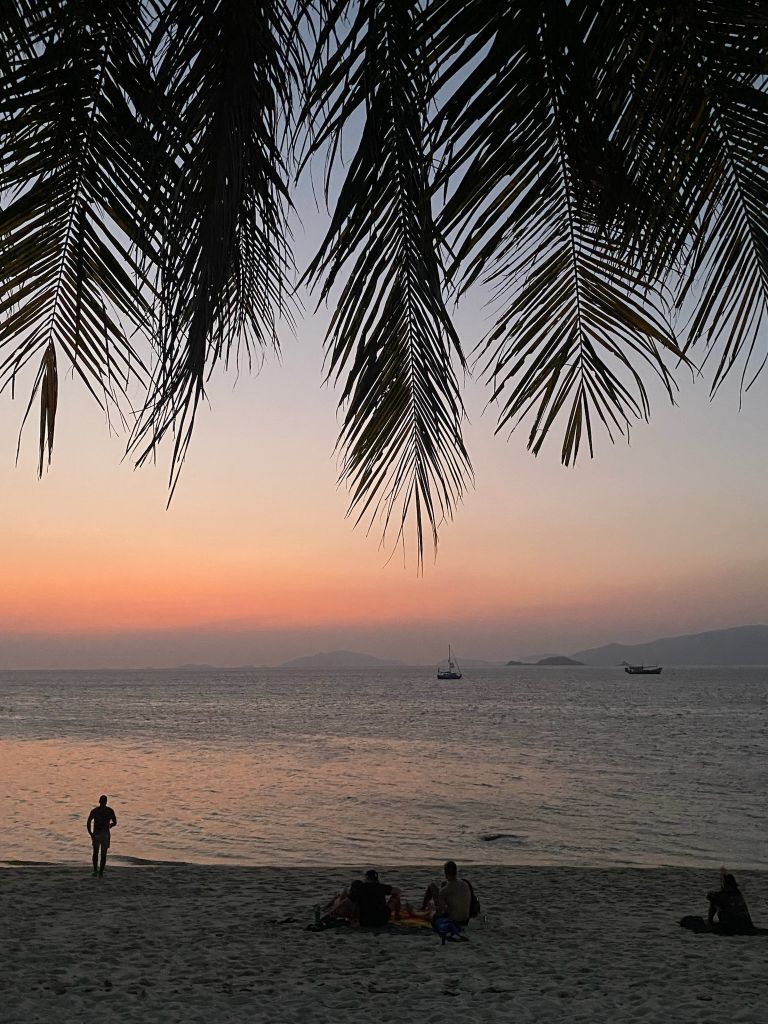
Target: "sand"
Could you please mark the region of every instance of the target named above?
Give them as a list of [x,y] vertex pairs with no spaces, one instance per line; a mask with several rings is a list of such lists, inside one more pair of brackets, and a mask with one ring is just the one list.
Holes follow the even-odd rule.
[[[10,867],[0,871],[0,1019],[4,1024],[122,1022],[225,1024],[232,1022],[439,1022],[662,1022],[768,1023],[768,937],[725,938],[687,933],[676,924],[681,915],[704,911],[703,893],[718,881],[712,871],[670,869],[467,868],[488,919],[471,923],[468,942],[443,946],[431,930],[400,934],[343,929],[314,933],[305,930],[317,898],[333,892],[353,875],[351,870],[239,868],[189,866],[109,867],[103,880],[92,879],[87,863],[81,868],[57,866]],[[768,873],[737,873],[757,923],[768,925]],[[382,879],[401,884],[409,898],[416,899],[436,871],[428,868],[382,870]]]

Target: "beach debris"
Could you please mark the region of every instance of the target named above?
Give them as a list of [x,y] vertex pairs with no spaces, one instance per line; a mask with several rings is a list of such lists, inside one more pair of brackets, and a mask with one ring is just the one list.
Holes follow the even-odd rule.
[[479,837],[482,842],[494,842],[500,840],[510,840],[514,842],[524,842],[526,837],[510,833],[482,833]]

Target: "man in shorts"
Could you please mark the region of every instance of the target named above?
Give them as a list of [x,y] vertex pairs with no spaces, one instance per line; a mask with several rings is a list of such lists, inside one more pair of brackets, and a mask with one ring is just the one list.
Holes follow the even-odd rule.
[[117,819],[113,809],[107,805],[107,795],[101,795],[98,806],[92,809],[87,820],[87,829],[92,840],[93,850],[92,862],[93,866],[93,875],[103,876],[107,856],[107,852],[110,845],[110,834],[111,828],[117,825]]
[[469,924],[472,892],[467,880],[459,879],[457,866],[454,861],[447,861],[444,865],[444,873],[445,879],[440,886],[435,882],[430,883],[425,893],[422,905],[422,911],[432,908],[435,917],[444,917],[461,926]]

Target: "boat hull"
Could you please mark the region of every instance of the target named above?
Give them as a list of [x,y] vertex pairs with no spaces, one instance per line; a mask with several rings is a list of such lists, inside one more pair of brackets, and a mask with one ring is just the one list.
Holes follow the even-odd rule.
[[636,666],[626,666],[624,671],[628,674],[636,675],[658,675],[663,671],[661,666],[652,667]]
[[450,671],[438,671],[437,676],[438,679],[447,680],[458,680],[462,678],[462,673],[458,672]]

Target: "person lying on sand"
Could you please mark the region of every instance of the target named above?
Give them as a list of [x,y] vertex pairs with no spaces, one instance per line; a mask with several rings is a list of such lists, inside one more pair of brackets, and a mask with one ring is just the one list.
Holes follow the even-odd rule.
[[458,869],[455,861],[449,860],[444,865],[444,881],[439,886],[437,882],[431,882],[427,888],[422,903],[422,911],[431,911],[434,917],[444,917],[458,925],[463,926],[469,924],[472,892],[470,885],[467,881],[458,877]]
[[765,930],[755,928],[746,903],[734,876],[723,868],[720,873],[721,889],[708,892],[709,910],[707,920],[697,916],[688,916],[681,919],[680,923],[682,927],[698,932],[710,932],[726,935],[743,935],[761,933]]
[[329,914],[334,917],[339,917],[354,921],[365,927],[379,927],[385,925],[391,918],[399,919],[401,912],[401,889],[380,882],[378,873],[371,869],[366,872],[363,880],[355,879],[348,889],[337,895],[329,908]]

